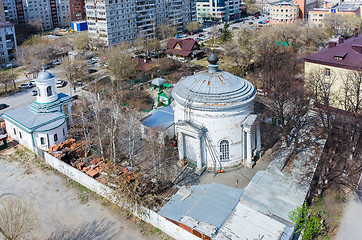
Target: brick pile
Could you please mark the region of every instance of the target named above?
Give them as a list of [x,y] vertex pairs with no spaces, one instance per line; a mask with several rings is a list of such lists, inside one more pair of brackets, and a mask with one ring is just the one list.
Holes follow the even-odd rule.
[[105,169],[106,165],[103,161],[102,158],[95,158],[97,159],[93,159],[87,167],[87,165],[84,161],[83,159],[79,159],[72,163],[72,166],[85,173],[91,177],[94,178],[98,179],[97,178],[104,169]]

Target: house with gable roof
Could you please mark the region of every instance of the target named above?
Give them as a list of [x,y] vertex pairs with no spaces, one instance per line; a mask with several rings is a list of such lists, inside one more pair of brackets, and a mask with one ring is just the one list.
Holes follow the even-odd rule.
[[191,59],[194,58],[202,58],[204,54],[204,53],[200,48],[200,46],[196,40],[190,39],[170,39],[167,44],[166,47],[166,54],[170,57],[179,57]]

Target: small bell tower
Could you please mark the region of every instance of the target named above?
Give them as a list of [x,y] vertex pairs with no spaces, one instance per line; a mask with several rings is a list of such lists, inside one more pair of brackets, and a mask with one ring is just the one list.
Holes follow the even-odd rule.
[[40,104],[44,104],[53,102],[57,100],[58,99],[58,95],[55,89],[54,76],[50,73],[44,70],[43,71],[39,73],[38,77],[35,80],[38,93],[36,102]]

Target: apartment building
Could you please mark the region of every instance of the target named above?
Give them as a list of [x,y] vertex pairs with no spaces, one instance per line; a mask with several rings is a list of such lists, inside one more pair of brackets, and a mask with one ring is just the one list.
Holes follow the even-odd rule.
[[360,7],[362,4],[362,2],[358,3],[359,2],[344,2],[346,3],[337,4],[331,7],[325,8],[315,8],[309,11],[308,22],[314,24],[323,24],[323,18],[327,15],[333,14],[336,15],[347,15],[351,16],[362,17],[362,12]]
[[87,17],[89,36],[93,39],[101,44],[108,45],[114,45],[122,41],[132,41],[138,37],[153,38],[156,36],[157,29],[160,25],[169,24],[175,28],[180,33],[189,21],[196,20],[196,7],[195,0],[86,0],[85,4]]
[[197,21],[203,21],[207,20],[225,22],[233,20],[240,18],[241,13],[241,9],[243,6],[243,2],[240,0],[197,0]]
[[30,24],[36,27],[40,30],[47,30],[58,27],[62,27],[69,26],[71,21],[77,21],[81,20],[85,18],[84,4],[84,0],[3,0],[4,11],[6,20],[15,24],[23,24],[25,23]]
[[274,25],[279,24],[289,24],[295,22],[299,17],[299,5],[295,4],[291,2],[286,2],[282,2],[276,3],[269,6],[269,12],[271,17],[270,22],[270,24]]
[[0,21],[0,68],[4,68],[8,64],[14,59],[16,58],[16,50],[17,48],[14,24],[8,22]]

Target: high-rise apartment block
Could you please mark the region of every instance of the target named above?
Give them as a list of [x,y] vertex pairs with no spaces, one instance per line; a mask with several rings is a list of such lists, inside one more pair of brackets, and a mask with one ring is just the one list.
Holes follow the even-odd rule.
[[188,22],[196,20],[196,0],[86,0],[86,10],[89,35],[100,43],[106,45],[114,45],[122,41],[132,41],[138,37],[145,38],[155,38],[158,27],[164,24],[168,24],[172,26],[180,33]]
[[7,67],[7,63],[8,65],[12,60],[16,58],[16,50],[17,48],[14,24],[8,22],[2,21],[0,21],[0,68],[2,68]]
[[244,7],[244,3],[240,0],[197,0],[197,21],[208,21],[206,20],[226,22],[240,18],[242,8]]
[[5,18],[5,20],[16,24],[31,24],[43,30],[46,30],[58,27],[69,26],[71,21],[77,21],[85,19],[84,0],[3,0],[4,14],[1,18]]

